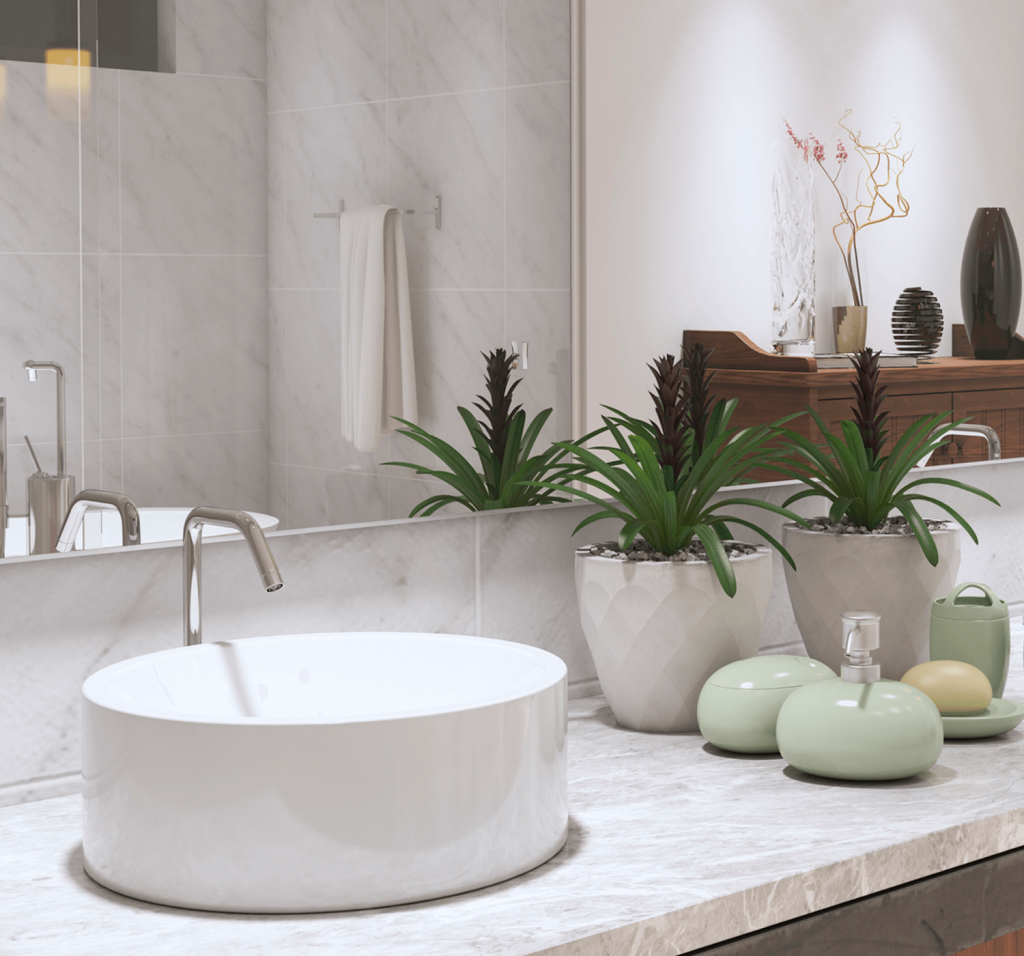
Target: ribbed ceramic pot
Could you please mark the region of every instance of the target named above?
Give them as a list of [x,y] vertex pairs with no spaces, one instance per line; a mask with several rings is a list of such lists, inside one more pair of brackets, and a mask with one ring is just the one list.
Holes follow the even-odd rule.
[[910,667],[929,660],[929,625],[933,600],[948,593],[955,582],[960,563],[959,528],[951,522],[944,528],[931,531],[940,556],[937,566],[931,567],[914,535],[875,535],[837,534],[807,530],[793,523],[783,525],[783,544],[795,561],[796,570],[785,565],[786,579],[796,621],[809,656],[839,672],[843,659],[841,613],[853,609],[871,610],[881,614],[881,648],[871,656],[881,664],[881,677],[898,681]]
[[627,729],[658,733],[697,731],[697,701],[705,680],[725,664],[756,655],[772,586],[772,557],[770,549],[761,545],[755,554],[735,557],[732,562],[738,585],[734,599],[725,594],[709,562],[630,562],[583,553],[576,553],[576,581],[582,626],[595,663],[602,689],[619,724]]

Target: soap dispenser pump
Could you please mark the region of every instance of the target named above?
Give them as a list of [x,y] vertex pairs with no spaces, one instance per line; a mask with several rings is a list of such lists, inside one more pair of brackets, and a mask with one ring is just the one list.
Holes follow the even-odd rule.
[[868,611],[853,611],[842,614],[842,631],[846,656],[839,677],[805,685],[790,695],[780,710],[776,731],[780,754],[796,769],[819,776],[855,780],[885,780],[905,778],[929,769],[937,760],[943,744],[943,723],[937,707],[927,695],[910,685],[880,678],[880,665],[874,662],[870,653],[880,646],[880,614]]

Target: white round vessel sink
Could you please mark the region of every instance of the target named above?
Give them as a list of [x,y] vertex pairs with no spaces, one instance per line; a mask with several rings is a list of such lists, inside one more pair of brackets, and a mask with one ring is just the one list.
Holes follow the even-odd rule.
[[[141,544],[182,540],[185,520],[192,509],[184,507],[139,507]],[[120,516],[116,511],[94,509],[87,512],[75,543],[75,550],[115,547],[123,546]],[[28,517],[23,516],[9,516],[5,539],[5,556],[28,555]],[[267,514],[249,512],[264,532],[277,530],[280,522],[278,518]],[[204,540],[210,537],[237,534],[233,529],[204,524],[203,533]]]
[[84,859],[87,873],[104,886],[131,897],[173,906],[244,913],[316,912],[384,906],[460,893],[507,879],[541,864],[564,846],[568,820],[566,771],[567,669],[559,657],[513,642],[444,634],[368,632],[254,638],[166,650],[109,666],[88,678],[83,687]]

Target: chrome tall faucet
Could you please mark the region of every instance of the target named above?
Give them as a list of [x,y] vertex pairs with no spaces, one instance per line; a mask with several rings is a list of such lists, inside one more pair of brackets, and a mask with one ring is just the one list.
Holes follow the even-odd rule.
[[29,550],[30,554],[53,553],[56,549],[57,538],[75,493],[75,478],[66,474],[65,374],[61,365],[55,362],[38,362],[30,360],[23,363],[30,381],[36,381],[38,371],[55,371],[57,380],[57,475],[51,475],[38,471],[27,479],[28,518],[29,528]]
[[71,551],[87,510],[94,508],[105,510],[114,510],[119,513],[121,520],[123,546],[138,545],[141,540],[140,518],[134,502],[127,495],[94,489],[85,489],[73,499],[57,540],[55,549],[59,552],[67,552]]
[[262,585],[268,593],[279,590],[284,584],[268,543],[258,523],[246,512],[204,507],[197,507],[190,512],[186,519],[183,534],[184,605],[184,644],[188,646],[202,643],[201,620],[201,549],[203,524],[209,524],[237,530],[245,537],[260,575]]

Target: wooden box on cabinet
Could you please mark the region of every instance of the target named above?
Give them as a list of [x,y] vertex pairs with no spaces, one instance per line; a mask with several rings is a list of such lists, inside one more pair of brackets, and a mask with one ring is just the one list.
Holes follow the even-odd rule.
[[[962,326],[953,326],[954,357],[933,359],[916,367],[881,369],[879,383],[887,385],[888,435],[885,450],[918,418],[939,412],[995,428],[1001,441],[1003,458],[1024,457],[1024,360],[982,361],[971,357]],[[789,414],[813,408],[833,431],[839,432],[839,422],[853,417],[853,369],[819,369],[813,356],[777,356],[760,349],[739,332],[689,330],[684,333],[684,347],[700,343],[715,350],[709,364],[716,372],[710,391],[721,398],[738,398],[740,402],[732,422],[739,427],[770,422]],[[986,442],[980,437],[955,436],[944,449],[932,456],[930,465],[985,460],[988,454]],[[809,415],[802,415],[789,423],[791,428],[818,441],[821,437]],[[779,480],[779,476],[765,471],[754,476],[761,480]]]

